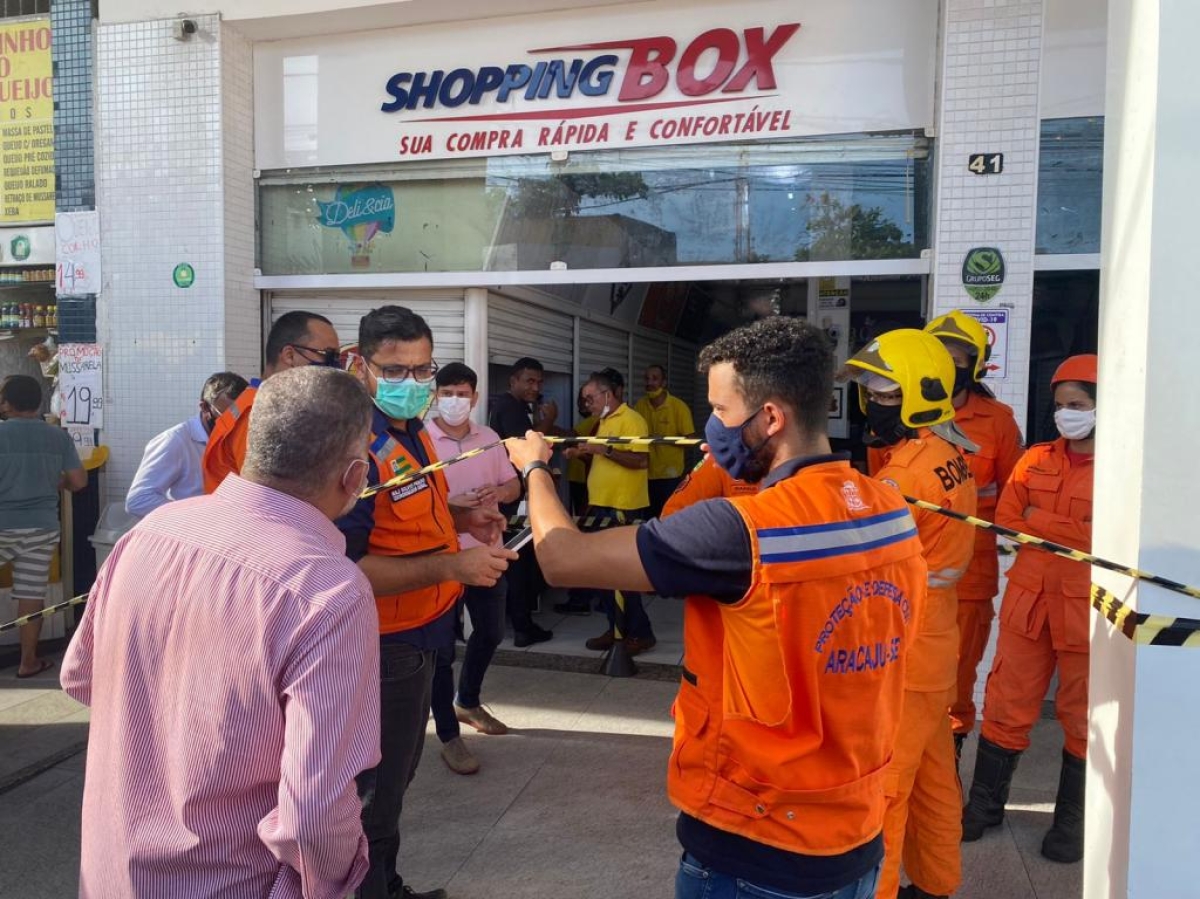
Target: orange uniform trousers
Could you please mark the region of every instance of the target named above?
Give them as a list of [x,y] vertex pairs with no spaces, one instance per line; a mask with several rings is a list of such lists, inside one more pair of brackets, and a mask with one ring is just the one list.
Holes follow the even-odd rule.
[[899,732],[885,784],[888,801],[884,822],[885,857],[876,892],[877,899],[894,899],[898,894],[901,862],[913,883],[933,895],[950,895],[961,885],[961,857],[960,853],[962,800],[950,722],[945,710],[953,694],[953,689],[941,692],[905,691]]
[[1041,714],[1044,700],[1056,667],[1059,679],[1054,701],[1056,714],[1064,733],[1066,751],[1077,758],[1086,758],[1087,736],[1089,655],[1087,651],[1076,651],[1054,647],[1049,623],[1034,637],[1001,622],[996,657],[986,685],[984,720],[981,731],[984,738],[1005,749],[1023,751],[1030,745],[1029,734]]
[[977,680],[977,669],[983,657],[990,637],[995,611],[992,600],[967,600],[959,596],[957,614],[960,642],[957,669],[957,685],[950,711],[953,732],[967,734],[973,730],[976,719],[976,705],[974,701],[974,691]]

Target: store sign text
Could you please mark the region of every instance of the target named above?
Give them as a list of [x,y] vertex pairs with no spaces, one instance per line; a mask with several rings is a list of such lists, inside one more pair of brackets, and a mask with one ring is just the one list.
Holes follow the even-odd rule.
[[380,105],[383,112],[478,105],[486,98],[505,104],[515,95],[528,101],[571,98],[608,96],[619,74],[618,103],[643,101],[661,95],[673,81],[679,92],[687,97],[704,97],[719,91],[726,94],[742,93],[753,83],[761,92],[777,89],[773,58],[800,28],[799,22],[777,26],[768,37],[763,27],[745,29],[740,36],[729,28],[710,29],[691,41],[675,63],[678,43],[667,36],[537,49],[528,52],[538,54],[601,50],[620,50],[630,52],[623,73],[619,55],[609,53],[586,58],[543,60],[532,66],[523,63],[467,69],[399,72],[390,77],[385,88],[391,99]]

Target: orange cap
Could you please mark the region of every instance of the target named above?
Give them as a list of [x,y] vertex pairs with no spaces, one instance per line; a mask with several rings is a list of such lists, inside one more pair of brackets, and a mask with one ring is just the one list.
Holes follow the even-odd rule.
[[1094,354],[1083,354],[1070,357],[1063,361],[1056,370],[1051,381],[1051,386],[1067,381],[1075,381],[1096,384],[1098,380],[1098,357]]

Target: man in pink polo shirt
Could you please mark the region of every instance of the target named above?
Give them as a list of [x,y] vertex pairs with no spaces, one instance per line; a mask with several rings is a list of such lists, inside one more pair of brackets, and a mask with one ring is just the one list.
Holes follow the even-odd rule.
[[[508,728],[480,704],[480,691],[485,672],[503,638],[507,587],[502,576],[493,587],[467,587],[463,600],[471,618],[472,626],[455,696],[453,673],[456,646],[453,642],[439,649],[432,688],[431,706],[444,763],[458,774],[474,774],[480,765],[461,738],[459,723],[466,723],[485,734],[503,735]],[[451,363],[437,370],[437,413],[425,424],[440,460],[500,441],[496,431],[470,421],[470,415],[478,401],[476,373],[463,363]],[[520,497],[520,481],[503,447],[499,447],[445,469],[452,507],[473,508],[483,506],[498,508],[500,504],[514,502]],[[460,534],[459,539],[463,549],[479,545],[469,534]]]

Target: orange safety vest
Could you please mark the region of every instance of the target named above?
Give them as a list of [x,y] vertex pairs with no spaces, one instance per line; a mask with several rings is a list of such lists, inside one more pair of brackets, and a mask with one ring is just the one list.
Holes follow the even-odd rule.
[[[1061,438],[1052,442],[1033,446],[1021,457],[1001,497],[997,512],[998,524],[1089,552],[1091,545],[1094,465],[1091,457],[1074,464],[1067,458],[1067,441]],[[1090,643],[1090,566],[1058,557],[1035,547],[1022,544],[1008,575],[1008,583],[1000,614],[1002,624],[1028,635],[1038,635],[1049,619],[1054,647],[1086,652]]]
[[687,475],[665,503],[660,517],[664,518],[686,507],[707,499],[754,495],[759,492],[759,486],[740,480],[735,480],[709,457],[707,457]]
[[240,474],[246,455],[250,414],[261,380],[253,379],[247,387],[218,418],[209,437],[203,454],[202,463],[205,494],[212,494],[229,474]]
[[[368,553],[381,556],[418,556],[459,550],[457,533],[448,502],[449,492],[444,473],[439,471],[412,482],[376,495],[373,528],[369,538]],[[454,581],[445,581],[402,593],[376,596],[380,634],[387,634],[414,629],[436,620],[455,603],[462,591],[462,585]],[[386,433],[371,436],[370,453],[382,481],[421,467],[422,463],[406,451],[398,439]],[[431,462],[437,459],[432,440],[422,428],[417,434],[427,457]]]
[[[953,688],[957,679],[957,658],[959,647],[956,584],[968,567],[974,551],[973,526],[933,512],[914,508],[913,512],[928,568],[928,599],[919,626],[906,676],[906,689],[932,693]],[[881,482],[897,488],[904,494],[965,514],[975,515],[977,500],[976,489],[970,468],[959,448],[927,429],[919,429],[918,436],[885,448],[883,466],[877,476]]]
[[910,637],[924,601],[926,569],[913,520],[902,498],[840,461],[815,463],[758,494],[729,499],[744,520],[751,539],[753,574],[749,593],[735,604],[721,604],[707,597],[686,600],[684,679],[675,703],[675,737],[668,773],[668,794],[677,808],[709,825],[788,852],[820,856],[838,855],[863,845],[881,832],[885,806],[884,781],[900,719],[905,661],[910,655]]

